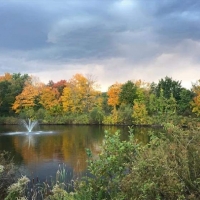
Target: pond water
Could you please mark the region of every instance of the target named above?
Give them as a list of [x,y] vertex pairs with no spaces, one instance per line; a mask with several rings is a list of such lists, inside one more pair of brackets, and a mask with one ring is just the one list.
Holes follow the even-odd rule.
[[[31,178],[39,177],[42,182],[51,176],[55,177],[58,166],[64,164],[67,174],[69,180],[76,176],[83,175],[87,169],[87,156],[85,150],[87,148],[91,149],[94,155],[98,155],[104,138],[105,129],[113,133],[118,130],[121,132],[122,140],[127,139],[129,134],[127,126],[101,126],[93,125],[89,126],[75,125],[39,125],[29,134],[22,126],[16,125],[2,125],[0,128],[0,151],[5,150],[10,152],[14,157],[14,162],[19,168],[22,174],[26,174]],[[135,128],[134,131],[136,136],[140,141],[145,143],[148,142],[147,128]]]

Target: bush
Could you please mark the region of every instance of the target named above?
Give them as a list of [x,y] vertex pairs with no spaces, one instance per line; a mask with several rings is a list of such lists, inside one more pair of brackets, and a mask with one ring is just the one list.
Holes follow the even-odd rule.
[[22,198],[27,199],[23,196],[25,196],[26,187],[29,181],[30,181],[26,176],[22,176],[22,177],[18,179],[17,183],[13,183],[12,185],[8,187],[8,194],[6,198],[5,199],[5,200],[9,200],[18,199],[19,197]]
[[132,123],[132,117],[133,109],[131,105],[129,105],[121,104],[118,110],[119,120],[120,124],[122,124],[131,125]]
[[97,160],[90,157],[89,162],[89,171],[92,175],[92,177],[87,177],[86,180],[80,183],[77,192],[83,191],[87,192],[91,199],[120,199],[124,200],[137,199],[168,199],[172,200],[179,199],[200,199],[200,144],[200,135],[197,129],[183,130],[169,123],[165,125],[165,132],[155,135],[154,133],[150,133],[151,141],[145,145],[138,144],[131,133],[129,141],[120,141],[120,136],[117,132],[114,136],[106,133],[105,143],[103,144],[102,151]]
[[103,116],[104,116],[104,112],[102,111],[103,110],[97,107],[95,107],[91,110],[90,115],[90,123],[98,124],[102,124]]
[[0,117],[0,124],[18,124],[18,119],[14,117]]
[[6,195],[7,189],[11,184],[15,182],[16,178],[17,170],[13,163],[13,159],[10,154],[10,153],[3,151],[4,152],[0,152],[0,192],[0,199],[4,199],[5,195]]
[[[118,197],[121,181],[126,175],[128,171],[127,167],[127,163],[131,162],[130,158],[132,158],[137,152],[138,144],[133,142],[133,135],[131,135],[129,141],[120,141],[120,135],[117,131],[114,135],[112,135],[106,131],[105,139],[105,143],[103,145],[103,152],[99,155],[99,159],[94,160],[90,151],[88,149],[87,153],[90,159],[88,160],[89,164],[88,170],[94,178],[87,177],[85,182],[81,182],[78,188],[77,192],[83,191],[87,191],[89,196],[91,196],[91,199],[112,199]],[[119,198],[122,199],[122,197]]]
[[89,116],[86,114],[80,114],[76,116],[73,121],[73,124],[89,124]]

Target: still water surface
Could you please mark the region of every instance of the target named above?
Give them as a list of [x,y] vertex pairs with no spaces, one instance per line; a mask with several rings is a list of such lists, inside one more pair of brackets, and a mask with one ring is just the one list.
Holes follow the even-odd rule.
[[[58,166],[64,164],[67,171],[68,179],[70,179],[78,175],[82,175],[86,172],[87,166],[87,158],[85,150],[87,148],[91,149],[94,155],[98,155],[101,146],[104,139],[104,134],[106,130],[112,133],[119,130],[122,136],[122,140],[128,139],[128,126],[100,126],[92,125],[94,126],[60,125],[38,125],[31,133],[27,133],[25,129],[21,126],[13,125],[5,125],[0,127],[0,151],[5,150],[10,152],[14,157],[15,164],[19,166],[22,174],[26,174],[31,178],[39,177],[42,181],[51,176],[55,176]],[[134,131],[136,136],[140,141],[145,143],[148,142],[148,138],[147,134],[148,128],[135,128]]]

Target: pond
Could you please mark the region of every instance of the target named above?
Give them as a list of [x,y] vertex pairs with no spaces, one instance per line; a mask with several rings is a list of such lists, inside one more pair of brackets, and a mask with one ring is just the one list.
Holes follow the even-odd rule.
[[[113,133],[118,130],[121,132],[121,136],[123,140],[128,138],[128,126],[118,126],[76,125],[39,125],[30,133],[26,132],[25,127],[18,125],[2,125],[0,128],[0,151],[5,150],[10,152],[14,157],[14,162],[19,168],[22,174],[26,174],[31,178],[39,177],[42,182],[51,176],[55,177],[58,166],[64,164],[67,172],[68,179],[71,180],[72,178],[86,173],[87,167],[87,156],[85,150],[87,148],[91,149],[94,155],[98,155],[101,146],[104,139],[105,130]],[[136,136],[140,141],[145,143],[148,142],[148,138],[147,134],[148,128],[135,128],[134,131]]]

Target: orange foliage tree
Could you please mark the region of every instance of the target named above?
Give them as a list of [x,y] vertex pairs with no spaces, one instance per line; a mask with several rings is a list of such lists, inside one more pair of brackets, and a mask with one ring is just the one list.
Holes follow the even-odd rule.
[[29,85],[29,84],[25,86],[22,92],[22,93],[17,96],[16,95],[16,99],[12,107],[13,111],[14,109],[16,113],[18,113],[22,110],[28,108],[30,108],[36,106],[35,98],[36,100],[36,98],[39,94],[39,92],[37,88],[32,85]]
[[119,101],[119,95],[121,91],[121,88],[122,84],[116,82],[116,83],[109,87],[107,94],[108,94],[108,105],[109,105],[113,106],[114,110],[115,111],[116,111],[116,107],[118,106],[120,102]]
[[0,82],[3,81],[8,81],[12,79],[12,75],[10,73],[6,73],[2,76],[0,76]]
[[26,109],[33,108],[38,105],[38,101],[40,93],[41,88],[44,84],[39,81],[40,80],[34,77],[30,77],[27,81],[27,82],[23,90],[20,94],[16,96],[15,101],[12,107],[12,108],[16,113],[20,113],[22,110]]

